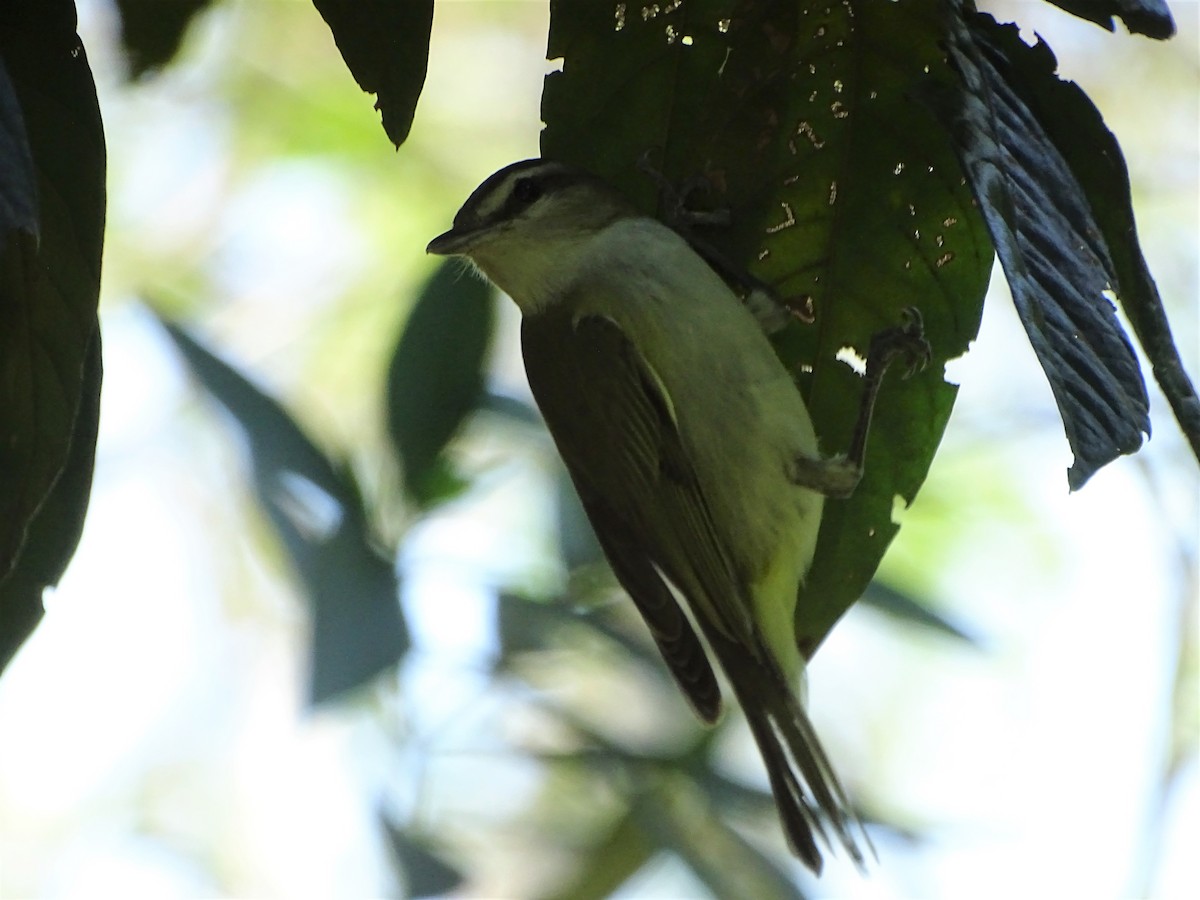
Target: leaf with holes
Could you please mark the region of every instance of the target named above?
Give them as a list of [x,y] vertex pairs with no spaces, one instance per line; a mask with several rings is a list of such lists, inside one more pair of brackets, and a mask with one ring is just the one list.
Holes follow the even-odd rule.
[[777,350],[796,374],[826,455],[847,449],[858,409],[863,380],[839,356],[864,355],[873,334],[898,322],[904,306],[920,308],[933,351],[932,365],[911,380],[889,378],[882,388],[866,458],[865,477],[852,500],[827,502],[816,557],[797,608],[797,638],[809,654],[866,586],[897,529],[893,506],[911,501],[925,476],[946,424],[956,391],[942,377],[943,363],[963,354],[977,330],[994,251],[945,134],[923,98],[935,85],[949,91],[957,82],[938,43],[943,34],[941,1],[803,3],[756,0],[680,0],[651,6],[553,3],[549,56],[562,59],[562,71],[548,75],[543,96],[543,154],[577,163],[611,181],[647,211],[656,207],[656,185],[636,171],[635,162],[649,149],[655,166],[677,186],[701,176],[710,188],[710,204],[729,209],[734,225],[704,234],[735,265],[743,266],[812,314],[780,335]]

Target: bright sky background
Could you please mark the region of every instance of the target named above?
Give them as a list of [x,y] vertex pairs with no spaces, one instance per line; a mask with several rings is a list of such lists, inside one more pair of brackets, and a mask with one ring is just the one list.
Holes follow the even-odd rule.
[[[95,490],[83,542],[38,631],[0,682],[0,897],[370,896],[397,893],[373,819],[381,795],[405,813],[420,773],[435,822],[467,817],[464,842],[486,866],[468,896],[528,892],[531,875],[513,862],[521,836],[498,827],[538,795],[538,772],[503,752],[502,702],[489,698],[476,666],[491,644],[481,583],[498,579],[548,580],[549,506],[525,502],[545,477],[535,462],[496,465],[478,499],[425,526],[406,550],[415,573],[407,597],[423,652],[405,673],[406,713],[380,712],[391,689],[328,712],[303,711],[305,614],[249,504],[239,441],[194,391],[152,320],[133,300],[148,285],[196,320],[204,336],[286,398],[315,432],[350,447],[379,400],[341,361],[382,360],[400,320],[397,300],[429,271],[420,251],[474,184],[504,163],[536,153],[546,14],[542,2],[440,2],[429,77],[410,145],[393,154],[348,75],[310,102],[336,125],[358,116],[365,164],[390,175],[382,185],[324,157],[318,138],[276,158],[239,139],[235,111],[258,101],[224,93],[226,67],[267,100],[302,83],[304,61],[333,50],[310,8],[300,37],[281,31],[274,60],[245,57],[269,10],[306,4],[258,0],[223,4],[190,34],[180,66],[137,88],[120,83],[113,12],[100,0],[81,2],[81,32],[98,77],[110,149],[110,228],[103,300],[106,378]],[[1066,493],[1067,452],[1050,395],[1000,283],[994,286],[979,341],[952,374],[963,386],[943,452],[884,566],[894,579],[927,592],[986,644],[980,654],[856,611],[839,626],[812,667],[809,702],[839,771],[883,810],[927,829],[933,840],[916,850],[880,841],[881,865],[867,881],[835,861],[820,892],[851,897],[1126,897],[1137,883],[1163,898],[1200,891],[1200,791],[1194,752],[1160,811],[1154,805],[1167,736],[1178,629],[1196,627],[1200,479],[1161,396],[1153,394],[1154,437],[1142,454],[1108,467],[1077,495]],[[1104,32],[1033,0],[986,6],[1041,33],[1101,108],[1129,157],[1143,247],[1170,308],[1190,372],[1197,375],[1200,223],[1200,4],[1172,3],[1181,33],[1171,46]],[[398,763],[393,738],[400,717],[426,737],[449,732],[452,750],[422,772]],[[624,895],[670,897],[699,891],[676,863],[651,866]],[[1196,741],[1200,688],[1193,668],[1182,712]],[[498,379],[519,379],[512,335],[496,361]],[[505,455],[493,442],[473,451],[489,464]],[[178,275],[187,258],[204,270]],[[279,145],[295,139],[281,122]]]

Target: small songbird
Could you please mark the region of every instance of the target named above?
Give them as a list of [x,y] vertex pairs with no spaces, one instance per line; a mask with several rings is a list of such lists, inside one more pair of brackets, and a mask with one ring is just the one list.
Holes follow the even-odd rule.
[[[529,384],[614,573],[638,608],[679,687],[705,723],[718,720],[722,696],[704,645],[711,649],[738,699],[763,758],[790,846],[817,873],[823,863],[814,835],[831,844],[827,827],[860,866],[868,844],[797,695],[804,667],[793,625],[798,589],[813,559],[825,498],[812,487],[821,462],[811,419],[797,387],[756,321],[731,289],[678,233],[637,210],[604,181],[563,163],[535,158],[510,165],[483,181],[455,216],[452,228],[429,242],[428,253],[464,256],[520,307],[522,348]],[[685,615],[675,597],[682,596],[692,617]]]

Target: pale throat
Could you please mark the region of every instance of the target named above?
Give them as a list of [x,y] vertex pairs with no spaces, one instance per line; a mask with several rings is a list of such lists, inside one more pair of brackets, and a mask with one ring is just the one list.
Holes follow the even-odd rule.
[[553,239],[534,241],[510,234],[473,248],[470,254],[471,261],[491,282],[514,300],[524,315],[533,315],[559,302],[588,269],[588,257],[596,237],[595,233],[582,234],[578,238],[556,235]]

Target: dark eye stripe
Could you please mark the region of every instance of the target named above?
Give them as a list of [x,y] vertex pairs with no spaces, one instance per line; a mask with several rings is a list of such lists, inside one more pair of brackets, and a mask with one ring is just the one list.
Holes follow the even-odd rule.
[[492,183],[485,182],[467,204],[478,223],[497,223],[515,218],[539,199],[562,186],[579,180],[579,174],[559,164],[542,160],[537,160],[496,174],[503,176]]

